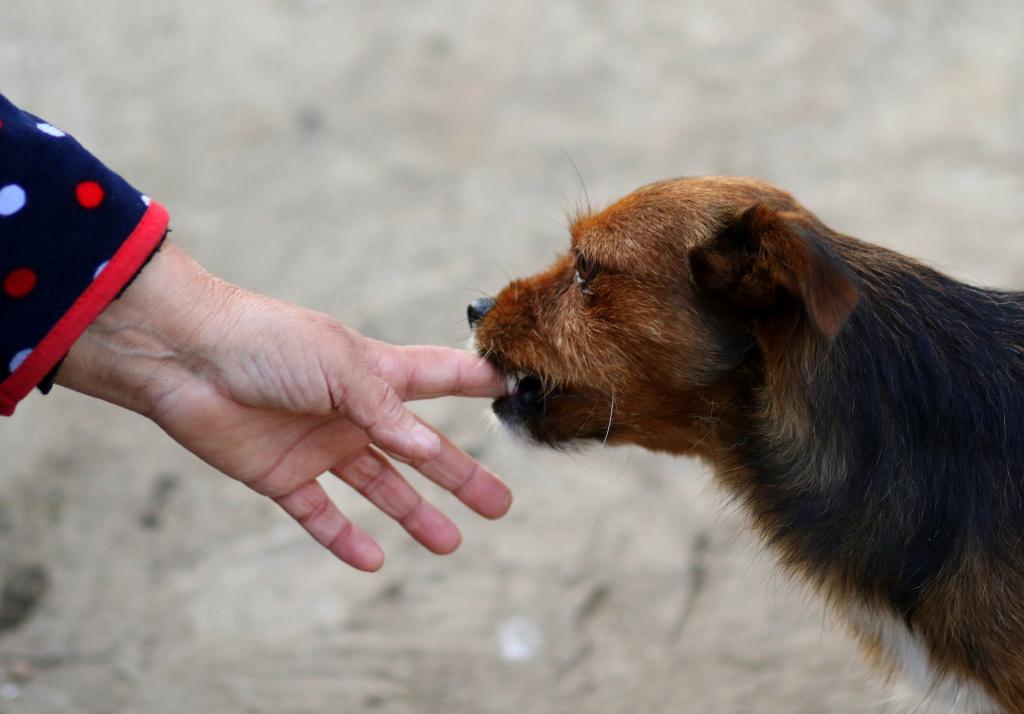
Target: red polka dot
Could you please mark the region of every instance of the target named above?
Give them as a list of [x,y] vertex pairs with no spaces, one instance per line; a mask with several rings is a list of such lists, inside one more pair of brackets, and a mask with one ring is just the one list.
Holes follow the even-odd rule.
[[10,272],[4,280],[3,285],[4,291],[10,298],[20,298],[25,296],[32,292],[37,282],[37,276],[33,270],[26,268],[20,268]]
[[87,209],[91,209],[100,205],[104,198],[105,193],[101,185],[94,181],[83,181],[76,186],[76,197],[80,205]]

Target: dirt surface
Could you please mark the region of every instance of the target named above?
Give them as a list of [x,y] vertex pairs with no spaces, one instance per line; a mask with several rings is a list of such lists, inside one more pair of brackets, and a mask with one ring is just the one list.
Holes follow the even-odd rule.
[[[564,216],[584,195],[565,153],[575,159],[595,205],[663,176],[711,173],[758,175],[787,187],[837,229],[920,256],[960,276],[990,285],[1024,286],[1024,5],[1017,0],[690,2],[371,2],[284,1],[150,3],[5,0],[0,11],[0,92],[69,131],[172,212],[176,239],[212,270],[237,283],[332,313],[368,334],[398,342],[464,343],[466,302],[544,264],[567,243]],[[0,712],[44,714],[226,712],[248,714],[363,713],[794,713],[903,711],[820,607],[776,569],[698,463],[621,450],[566,456],[523,448],[485,426],[486,403],[449,400],[419,410],[510,480],[518,501],[504,522],[480,522],[432,489],[464,529],[465,546],[449,558],[431,557],[353,495],[334,487],[348,512],[383,542],[390,560],[378,575],[356,574],[333,561],[275,507],[201,465],[140,418],[59,390],[49,397],[32,396],[0,432]]]

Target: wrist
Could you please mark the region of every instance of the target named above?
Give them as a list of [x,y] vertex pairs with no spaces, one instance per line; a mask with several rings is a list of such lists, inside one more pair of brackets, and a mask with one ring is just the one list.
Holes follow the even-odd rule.
[[219,281],[168,240],[136,277],[120,297],[112,302],[73,345],[54,383],[147,415],[161,398],[205,370],[209,353],[202,338],[205,326],[217,312],[218,294],[234,288]]

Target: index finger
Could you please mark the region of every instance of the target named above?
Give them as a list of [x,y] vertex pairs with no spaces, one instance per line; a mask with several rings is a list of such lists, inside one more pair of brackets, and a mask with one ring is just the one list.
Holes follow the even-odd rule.
[[505,381],[490,363],[467,351],[437,346],[398,346],[377,342],[372,346],[377,352],[375,364],[377,374],[395,390],[403,400],[427,399],[445,396],[496,397],[504,395],[507,390]]

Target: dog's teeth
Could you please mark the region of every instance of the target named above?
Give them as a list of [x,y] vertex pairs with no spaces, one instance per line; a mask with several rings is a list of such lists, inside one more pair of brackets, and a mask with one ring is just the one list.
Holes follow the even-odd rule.
[[529,373],[523,370],[516,370],[506,374],[506,387],[509,394],[515,393],[518,389],[521,381],[529,376]]

